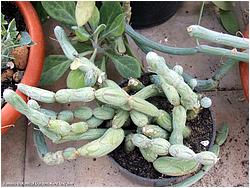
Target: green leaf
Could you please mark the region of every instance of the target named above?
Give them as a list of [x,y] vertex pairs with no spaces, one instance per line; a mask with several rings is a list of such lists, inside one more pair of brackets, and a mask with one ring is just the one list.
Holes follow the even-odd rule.
[[89,22],[90,26],[91,26],[92,30],[95,30],[98,26],[100,19],[100,14],[98,9],[95,5],[93,12],[92,11],[92,15],[88,22]]
[[67,57],[63,55],[50,55],[46,57],[40,82],[41,85],[48,85],[52,84],[62,76],[66,71],[69,67],[72,61],[67,59]]
[[215,143],[219,145],[220,146],[225,142],[228,136],[229,130],[229,125],[228,127],[227,123],[223,122],[217,130],[216,132],[216,136]]
[[4,25],[8,24],[8,23],[5,19],[5,15],[1,13],[1,24]]
[[28,45],[32,43],[31,37],[30,36],[28,32],[21,32],[21,36],[20,43],[22,45]]
[[107,60],[106,56],[103,56],[102,59],[95,61],[95,63],[99,69],[100,69],[104,72],[106,72],[106,66]]
[[141,72],[140,63],[133,57],[126,55],[123,56],[119,55],[116,54],[110,51],[105,54],[111,59],[120,75],[125,78],[133,77],[134,78],[138,78],[141,76]]
[[117,46],[117,50],[120,54],[124,54],[126,51],[126,47],[122,36],[119,36],[115,41],[115,42]]
[[235,16],[232,11],[228,11],[220,10],[220,19],[223,26],[227,32],[233,35],[236,35],[236,32],[240,30],[237,20]]
[[74,30],[76,35],[78,41],[79,40],[80,42],[84,42],[88,40],[89,40],[90,36],[88,32],[82,27],[72,26],[71,28]]
[[112,2],[105,1],[102,5],[100,11],[100,23],[102,23],[106,25],[107,25],[108,28],[112,23],[116,17],[122,13],[122,8],[119,2]]
[[94,10],[95,5],[95,1],[77,1],[75,12],[75,16],[76,20],[78,26],[82,26],[87,23],[90,18],[91,18],[92,14],[92,13]]
[[119,14],[121,15],[118,15],[112,23],[110,27],[109,27],[103,32],[103,36],[102,37],[104,38],[109,36],[116,37],[121,36],[123,34],[125,27],[125,15],[123,14]]
[[31,2],[34,7],[35,8],[38,15],[41,21],[41,22],[45,22],[47,20],[48,16],[48,14],[43,7],[40,1],[33,1]]
[[68,75],[67,80],[67,87],[71,89],[76,89],[81,88],[85,86],[84,77],[85,76],[83,72],[78,69],[76,70],[71,70]]
[[72,41],[72,39],[70,42],[72,45],[77,51],[77,52],[81,53],[87,51],[93,50],[92,44],[88,41],[89,42],[86,42],[82,43],[84,42],[74,41],[76,40]]
[[49,15],[50,16],[55,19],[63,23],[70,25],[76,25],[75,12],[75,2],[71,1],[41,1],[43,7]]
[[212,1],[217,7],[223,10],[231,10],[232,6],[231,2],[227,1]]
[[8,26],[7,31],[8,34],[7,39],[15,39],[18,33],[16,26],[16,22],[14,18],[13,21],[12,19]]

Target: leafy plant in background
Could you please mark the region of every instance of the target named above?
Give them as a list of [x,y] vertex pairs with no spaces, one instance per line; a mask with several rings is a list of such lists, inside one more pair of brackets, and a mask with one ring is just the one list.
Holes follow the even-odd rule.
[[[134,56],[129,48],[127,39],[124,32],[125,28],[125,15],[119,2],[103,2],[103,3],[99,11],[94,2],[63,2],[64,1],[56,2],[48,2],[42,1],[42,6],[51,17],[59,21],[70,29],[73,34],[69,39],[64,32],[60,33],[59,29],[55,30],[55,35],[63,48],[64,52],[68,50],[67,48],[71,48],[75,53],[75,57],[69,56],[67,54],[63,55],[51,55],[46,58],[46,60],[41,80],[41,85],[51,84],[58,79],[69,69],[70,65],[77,56],[84,56],[91,55],[89,59],[97,65],[99,69],[105,72],[107,61],[111,60],[122,77],[127,78],[131,77],[138,78],[141,74],[141,67],[139,62],[135,56]],[[94,72],[88,71],[85,73],[78,69],[70,71],[67,77],[67,88],[79,88],[92,84],[88,81],[90,77],[94,77]]]
[[33,43],[28,33],[26,32],[21,32],[19,36],[19,33],[16,27],[16,23],[15,19],[11,20],[9,23],[5,20],[4,16],[1,12],[1,68],[8,68],[6,67],[14,68],[14,63],[12,63],[13,58],[14,59],[11,54],[11,53],[15,48],[26,45],[32,45]]
[[219,15],[221,23],[227,32],[233,35],[237,35],[236,34],[240,29],[238,23],[238,22],[235,15],[233,11],[233,7],[232,2],[228,1],[212,1],[219,9]]

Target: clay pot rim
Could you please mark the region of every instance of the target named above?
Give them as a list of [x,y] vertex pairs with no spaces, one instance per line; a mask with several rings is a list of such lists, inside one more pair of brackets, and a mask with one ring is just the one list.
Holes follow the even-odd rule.
[[[169,186],[173,183],[176,183],[176,179],[178,182],[178,179],[183,180],[193,175],[191,174],[190,174],[178,177],[179,176],[173,177],[157,179],[154,179],[142,177],[132,173],[125,168],[120,165],[114,158],[109,155],[108,156],[108,157],[112,163],[113,164],[118,167],[122,174],[131,180],[140,184],[148,186]],[[216,133],[215,114],[214,110],[210,107],[209,109],[211,116],[213,124],[212,129],[212,137],[209,144],[209,149],[214,145]],[[127,80],[129,79],[124,79],[118,84],[121,85],[122,85],[129,81]],[[144,75],[150,75],[155,74],[150,72],[148,73],[144,73]],[[198,172],[199,170],[195,171]]]
[[[16,1],[15,3],[23,17],[28,31],[32,39],[36,44],[36,45],[30,47],[28,61],[23,78],[20,82],[31,86],[37,86],[39,83],[42,71],[44,61],[45,53],[44,36],[41,23],[39,18],[35,10],[30,2],[20,1]],[[1,134],[6,133],[9,128],[8,125],[13,125],[16,121],[21,115],[20,113],[15,110],[12,106],[7,103],[1,110]],[[27,102],[27,97],[16,89],[16,93],[20,96]]]

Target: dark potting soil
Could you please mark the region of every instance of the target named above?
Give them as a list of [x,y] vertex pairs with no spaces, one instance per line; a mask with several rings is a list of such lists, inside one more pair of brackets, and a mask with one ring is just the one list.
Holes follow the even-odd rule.
[[[170,177],[156,171],[153,166],[153,164],[145,160],[137,147],[131,152],[127,154],[124,150],[124,143],[122,143],[117,149],[113,151],[110,155],[118,164],[132,173],[145,178],[156,179]],[[184,139],[184,144],[192,149],[197,153],[203,151],[208,150],[209,146],[204,146],[199,142],[208,140],[210,142],[213,137],[213,121],[211,113],[208,109],[203,109],[195,119],[186,122],[186,126],[191,129],[191,134],[189,138]],[[171,114],[173,107],[164,97],[152,97],[146,100],[153,104],[159,108],[164,110]],[[151,84],[148,74],[142,76],[139,80],[145,85]],[[136,127],[130,119],[129,121],[130,125],[128,127],[124,127],[124,129],[136,130]],[[126,81],[121,84],[122,87],[126,86]]]
[[[5,15],[5,19],[8,23],[13,19],[15,19],[16,23],[17,30],[20,32],[20,31],[24,31],[26,30],[26,26],[24,22],[23,16],[22,15],[19,11],[18,7],[16,6],[14,2],[6,1],[2,1],[1,4],[1,13]],[[1,97],[2,97],[4,89],[8,88],[14,90],[17,88],[15,84],[17,84],[17,82],[16,82],[12,79],[13,80],[8,80],[1,82]],[[6,69],[6,68],[1,69],[1,73],[3,73]],[[17,70],[18,69],[14,68],[13,71],[16,72]]]

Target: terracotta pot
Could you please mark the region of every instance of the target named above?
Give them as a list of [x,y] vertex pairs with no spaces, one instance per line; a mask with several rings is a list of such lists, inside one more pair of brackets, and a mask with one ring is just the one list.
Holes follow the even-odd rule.
[[[35,10],[30,2],[18,1],[15,2],[20,11],[23,16],[26,27],[31,37],[32,41],[34,41],[36,44],[29,48],[29,54],[27,66],[22,80],[20,82],[31,86],[37,86],[39,83],[44,61],[45,54],[44,37],[41,23],[39,18]],[[15,110],[12,106],[7,103],[1,110],[1,134],[6,133],[9,127],[7,126],[12,125],[16,122],[16,121],[21,115],[20,113]],[[16,93],[22,97],[25,101],[27,101],[27,97],[17,90]]]
[[[249,101],[249,67],[248,63],[242,62],[240,62],[239,65],[241,80],[244,93],[245,96],[248,101]],[[249,25],[247,25],[246,28],[245,32],[243,34],[245,38],[249,38]]]

